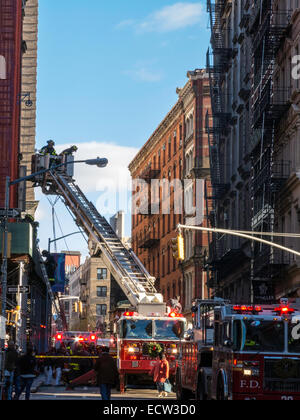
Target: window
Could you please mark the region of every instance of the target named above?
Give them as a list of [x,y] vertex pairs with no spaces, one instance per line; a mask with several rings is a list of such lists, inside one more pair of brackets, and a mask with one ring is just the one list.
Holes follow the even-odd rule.
[[107,279],[107,269],[105,268],[98,268],[97,271],[97,280],[100,280]]
[[107,313],[107,305],[103,304],[97,304],[96,307],[96,314],[99,316],[108,314]]
[[173,138],[173,143],[174,155],[176,154],[177,150],[177,133],[178,132],[174,131]]
[[107,287],[105,286],[97,286],[97,297],[107,297]]

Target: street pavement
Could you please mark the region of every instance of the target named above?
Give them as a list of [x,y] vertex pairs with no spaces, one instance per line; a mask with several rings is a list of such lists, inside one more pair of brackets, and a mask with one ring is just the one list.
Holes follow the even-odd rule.
[[[40,385],[37,389],[33,388],[33,391],[31,395],[31,400],[101,400],[99,389],[96,387],[79,387],[72,390],[66,390],[66,386],[48,386]],[[158,398],[157,391],[153,389],[142,389],[144,388],[135,389],[131,388],[126,390],[125,394],[121,394],[114,389],[112,393],[112,400],[130,401],[131,400],[155,400],[153,399],[162,400],[175,400],[176,396],[173,392],[166,398]],[[20,399],[24,399],[24,393]]]
[[[51,385],[49,386],[45,385],[45,376],[42,374],[36,378],[31,389],[31,400],[101,400],[100,392],[98,387],[79,386],[72,390],[67,390],[66,386],[57,386]],[[112,392],[112,400],[130,401],[131,400],[151,400],[155,399],[160,400],[176,400],[176,393],[171,393],[165,398],[158,398],[158,393],[156,389],[152,389],[145,387],[138,387],[128,386],[124,395],[114,389]],[[19,400],[24,400],[25,397],[24,392]]]

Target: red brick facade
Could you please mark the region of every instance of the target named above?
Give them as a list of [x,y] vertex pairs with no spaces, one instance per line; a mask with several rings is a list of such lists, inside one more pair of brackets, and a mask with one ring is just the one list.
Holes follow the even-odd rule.
[[[179,295],[186,313],[189,309],[193,298],[203,296],[203,253],[207,246],[207,235],[200,233],[196,235],[192,233],[192,242],[185,262],[181,265],[173,258],[171,240],[177,235],[176,228],[178,223],[185,224],[196,216],[197,209],[192,212],[186,210],[186,188],[192,188],[192,203],[195,208],[199,201],[196,196],[196,181],[202,179],[208,179],[209,173],[209,152],[207,136],[205,132],[205,114],[210,111],[209,80],[203,69],[188,73],[189,80],[183,89],[177,89],[179,98],[177,102],[131,163],[129,167],[133,181],[140,178],[148,188],[148,193],[143,193],[139,181],[133,188],[132,242],[133,250],[148,270],[157,280],[157,289],[164,294],[165,301]],[[169,195],[163,196],[163,187],[159,193],[160,202],[159,211],[151,204],[155,196],[153,186],[151,191],[151,180],[161,181],[168,180],[171,184],[178,185],[174,180],[180,180],[182,189],[178,188],[176,193],[182,204],[181,210],[177,206],[175,198],[175,189],[171,186]],[[146,213],[148,209],[150,214],[135,214],[137,206],[141,212]],[[149,196],[146,205],[142,206],[142,198]],[[187,288],[187,274],[191,274],[191,282]],[[165,209],[169,201],[170,213]],[[204,196],[201,201],[204,208]]]
[[[22,14],[22,0],[1,0],[0,5],[0,54],[2,65],[5,65],[5,70],[0,79],[0,207],[4,207],[5,189],[5,177],[10,176],[12,180],[18,178],[19,159],[20,121],[21,80]],[[11,198],[10,207],[17,207],[17,187],[11,189]]]

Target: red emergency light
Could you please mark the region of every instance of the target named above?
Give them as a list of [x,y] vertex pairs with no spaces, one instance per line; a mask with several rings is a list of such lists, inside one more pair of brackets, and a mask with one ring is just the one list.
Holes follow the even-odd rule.
[[182,314],[174,312],[170,312],[169,315],[169,317],[174,318],[182,318],[183,316]]
[[92,334],[90,337],[90,341],[96,341],[96,335]]
[[128,311],[124,313],[123,316],[128,317],[132,317],[138,314],[134,312],[130,312]]
[[132,312],[126,312],[122,315],[129,317],[127,316],[132,316],[135,314]]
[[257,312],[262,312],[262,307],[257,305],[235,305],[233,308],[234,311],[241,312],[241,313],[252,312],[252,313],[254,312],[259,313]]
[[274,309],[274,313],[275,312],[282,315],[285,314],[290,314],[295,312],[295,310],[294,309],[287,306],[280,306],[282,307],[278,307]]
[[63,338],[62,334],[58,334],[60,333],[56,334],[56,339],[57,341],[61,341]]

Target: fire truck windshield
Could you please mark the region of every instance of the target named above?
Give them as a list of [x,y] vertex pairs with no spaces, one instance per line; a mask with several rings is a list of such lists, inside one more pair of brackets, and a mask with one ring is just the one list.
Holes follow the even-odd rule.
[[245,320],[235,320],[233,326],[234,351],[255,352],[284,352],[284,325],[283,321],[247,319]]
[[131,319],[127,319],[122,321],[121,330],[120,334],[121,338],[150,339],[152,338],[152,320],[141,320]]
[[173,320],[144,320],[130,319],[126,319],[122,321],[120,331],[120,338],[126,339],[146,339],[169,340],[177,340],[183,338],[185,322],[179,319]]
[[162,340],[163,339],[173,339],[177,340],[178,339],[183,338],[184,332],[184,322],[179,320],[173,321],[169,320],[165,321],[160,320],[156,320],[155,322],[154,320],[155,328],[155,334],[154,338]]

